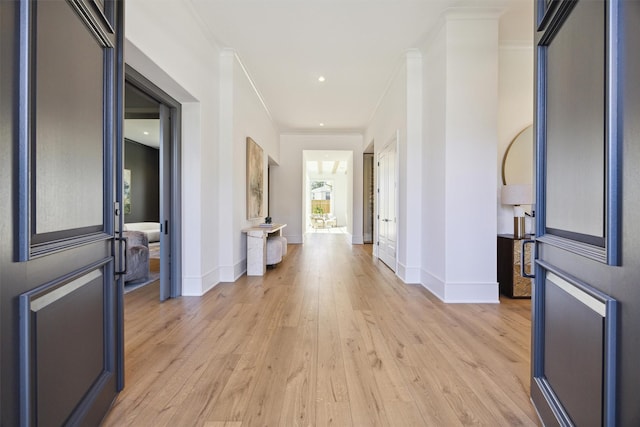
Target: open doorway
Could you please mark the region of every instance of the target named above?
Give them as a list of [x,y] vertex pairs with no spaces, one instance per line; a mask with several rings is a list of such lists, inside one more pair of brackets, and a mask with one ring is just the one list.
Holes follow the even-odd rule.
[[374,223],[375,201],[375,176],[374,143],[373,139],[363,153],[363,243],[368,244],[373,244],[374,238]]
[[161,301],[181,295],[181,252],[180,207],[181,203],[180,186],[180,104],[128,66],[125,79],[123,178],[124,186],[123,208],[124,222],[123,230],[128,238],[127,259],[128,268],[125,277],[125,292],[159,281],[159,297]]
[[348,235],[352,234],[353,194],[353,151],[304,150],[303,155],[303,176],[305,193],[303,199],[303,218],[302,222],[306,233],[343,234]]

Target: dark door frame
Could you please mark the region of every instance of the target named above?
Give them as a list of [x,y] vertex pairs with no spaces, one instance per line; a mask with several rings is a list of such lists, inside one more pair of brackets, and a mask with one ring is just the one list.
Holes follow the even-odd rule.
[[[160,190],[161,194],[169,193],[168,202],[170,206],[170,218],[167,224],[162,224],[162,233],[167,233],[170,238],[170,286],[168,293],[168,298],[174,298],[182,295],[182,249],[181,208],[182,204],[181,175],[181,104],[129,65],[125,64],[125,81],[169,108],[169,118],[171,122],[171,136],[170,169],[169,188],[164,188],[165,179],[160,178]],[[118,168],[120,174],[124,167],[122,155],[120,161],[122,166]],[[161,205],[160,209],[161,213],[163,209]]]

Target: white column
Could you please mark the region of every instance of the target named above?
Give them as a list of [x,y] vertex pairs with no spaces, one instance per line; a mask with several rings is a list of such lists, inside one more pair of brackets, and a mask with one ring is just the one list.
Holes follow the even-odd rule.
[[423,82],[424,93],[422,165],[422,260],[421,283],[445,302],[498,302],[498,286],[496,276],[496,242],[497,236],[496,187],[498,134],[497,129],[499,50],[499,13],[495,11],[458,11],[451,12],[443,18],[443,24],[424,47]]
[[447,16],[446,29],[446,75],[445,222],[446,243],[445,252],[445,301],[458,302],[498,302],[498,285],[496,279],[496,202],[495,179],[497,168],[497,120],[498,98],[499,42],[498,36],[499,22],[497,13],[457,13]]

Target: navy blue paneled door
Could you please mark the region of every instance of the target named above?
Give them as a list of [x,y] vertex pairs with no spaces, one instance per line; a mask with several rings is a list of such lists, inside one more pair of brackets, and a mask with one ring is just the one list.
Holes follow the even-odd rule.
[[119,284],[121,242],[117,239],[120,221],[118,184],[120,180],[122,88],[123,74],[122,49],[122,2],[114,0],[67,0],[2,1],[0,5],[1,28],[0,167],[2,176],[0,198],[0,259],[1,425],[98,425],[122,385],[122,294]]
[[640,183],[637,164],[640,157],[640,91],[635,89],[640,78],[640,62],[637,53],[640,46],[640,3],[636,1],[598,0],[536,0],[536,118],[536,176],[537,200],[535,289],[533,295],[532,364],[532,399],[545,425],[622,426],[640,425],[636,399],[640,391],[640,369],[637,363],[640,326]]

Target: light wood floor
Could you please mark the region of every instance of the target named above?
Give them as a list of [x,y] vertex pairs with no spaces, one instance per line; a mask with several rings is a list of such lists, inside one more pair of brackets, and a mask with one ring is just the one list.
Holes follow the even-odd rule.
[[420,286],[402,284],[385,265],[371,259],[370,246],[346,245],[344,235],[314,234],[302,245],[290,245],[286,259],[263,277],[243,277],[235,283],[222,283],[201,298],[184,297],[159,304],[157,284],[126,294],[125,318],[126,384],[103,426],[204,426],[208,427],[271,426],[443,426],[474,425],[497,426],[537,425],[537,418],[529,399],[530,301],[504,299],[500,305],[445,305]]

